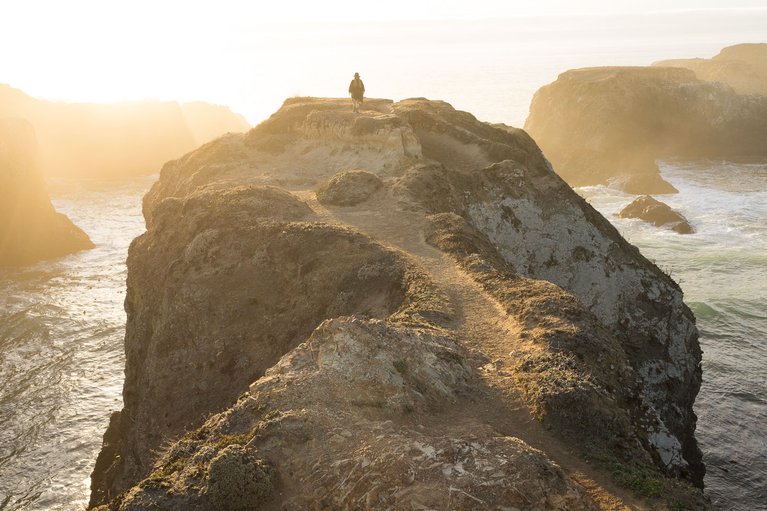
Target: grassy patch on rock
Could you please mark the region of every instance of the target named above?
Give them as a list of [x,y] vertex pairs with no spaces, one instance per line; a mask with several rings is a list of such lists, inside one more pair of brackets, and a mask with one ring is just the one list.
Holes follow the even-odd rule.
[[635,459],[621,460],[613,454],[598,446],[591,445],[588,449],[590,458],[611,474],[613,481],[619,486],[629,490],[635,495],[641,498],[655,509],[667,508],[673,511],[708,509],[708,504],[702,494],[690,485],[677,479],[667,477],[655,467]]
[[211,461],[208,468],[205,492],[211,503],[218,509],[222,511],[240,511],[257,509],[267,500],[274,489],[272,469],[261,460],[255,459],[241,445],[233,444],[225,448],[215,457]]

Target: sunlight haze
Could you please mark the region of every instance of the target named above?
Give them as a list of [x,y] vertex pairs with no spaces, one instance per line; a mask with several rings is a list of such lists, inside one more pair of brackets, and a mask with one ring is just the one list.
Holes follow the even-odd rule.
[[[386,3],[332,2],[171,2],[50,2],[8,1],[0,3],[0,45],[3,49],[0,82],[22,89],[34,96],[65,101],[102,102],[152,98],[167,100],[200,100],[229,105],[255,123],[266,117],[289,95],[344,96],[343,84],[355,69],[376,79],[371,93],[378,97],[441,96],[466,108],[479,108],[479,114],[487,116],[481,106],[463,102],[460,91],[452,91],[447,83],[410,90],[392,79],[406,72],[415,82],[434,76],[435,69],[420,68],[413,59],[416,46],[422,55],[439,53],[444,45],[462,44],[462,54],[477,50],[491,67],[492,61],[479,45],[499,42],[508,48],[507,57],[512,57],[533,42],[547,43],[583,25],[585,30],[596,31],[622,22],[619,13],[722,8],[722,2],[613,2],[597,0],[575,3],[553,0],[530,3],[492,1],[406,2],[401,0]],[[764,2],[741,0],[720,13],[699,12],[694,31],[706,35],[707,26],[721,17],[733,17],[740,36],[761,33],[767,14]],[[710,50],[738,41],[733,37],[711,37]],[[520,123],[523,112],[492,119]],[[590,15],[586,22],[571,23],[573,14]],[[664,29],[650,21],[638,31]],[[601,21],[601,15],[617,16],[617,20]],[[549,53],[563,50],[554,43]],[[528,22],[518,17],[536,16]],[[544,79],[553,79],[551,71]]]

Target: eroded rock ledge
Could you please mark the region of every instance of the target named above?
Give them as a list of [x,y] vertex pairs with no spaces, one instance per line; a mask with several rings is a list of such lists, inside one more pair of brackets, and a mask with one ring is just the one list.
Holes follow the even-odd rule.
[[571,70],[561,74],[556,81],[539,89],[534,96],[525,127],[539,144],[559,175],[572,186],[609,185],[633,194],[656,194],[677,192],[673,186],[661,178],[656,161],[665,158],[730,160],[734,161],[763,160],[767,154],[767,96],[740,95],[727,84],[700,80],[689,69],[656,67],[603,67]]
[[88,236],[65,215],[56,212],[52,205],[37,164],[37,143],[33,127],[25,120],[10,118],[0,118],[0,266],[10,265],[15,266],[31,264],[37,261],[56,258],[94,246]]
[[[363,113],[354,116],[347,101],[297,97],[248,134],[225,136],[166,166],[143,202],[148,231],[133,242],[128,257],[125,408],[113,417],[93,478],[91,505],[115,509],[237,509],[243,495],[221,502],[221,466],[233,466],[254,509],[609,509],[635,505],[634,496],[614,483],[637,488],[643,496],[705,509],[706,501],[689,483],[701,484],[704,468],[695,442],[693,404],[701,379],[697,330],[678,286],[622,239],[614,228],[555,175],[533,140],[520,130],[494,128],[443,102],[414,99],[397,102],[369,100]],[[366,172],[364,182],[381,182],[363,201],[338,205],[317,200],[316,191],[344,181],[348,171]]]

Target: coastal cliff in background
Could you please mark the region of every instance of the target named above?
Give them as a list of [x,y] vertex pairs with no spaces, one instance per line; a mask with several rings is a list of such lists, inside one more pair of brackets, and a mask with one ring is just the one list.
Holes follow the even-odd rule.
[[759,44],[740,44],[724,48],[719,54],[710,59],[697,58],[665,60],[653,63],[653,66],[662,67],[680,67],[692,70],[700,80],[721,82],[729,85],[740,94],[756,94],[767,95],[767,43]]
[[250,128],[243,117],[230,111],[227,107],[197,102],[181,104],[174,102],[142,101],[106,104],[83,104],[46,101],[31,97],[19,90],[0,83],[0,115],[25,119],[34,127],[38,140],[40,169],[45,176],[76,176],[105,177],[123,175],[152,174],[165,162],[181,155],[216,137],[228,132],[242,132]]
[[677,191],[661,177],[656,159],[713,159],[737,161],[763,160],[767,155],[767,96],[740,95],[727,84],[699,80],[692,71],[680,68],[604,67],[571,70],[561,74],[556,81],[539,89],[534,96],[525,128],[535,138],[556,170],[571,186],[608,185],[636,194],[671,193]]
[[33,128],[28,122],[20,119],[0,118],[0,266],[30,264],[39,260],[55,258],[94,246],[87,235],[71,222],[69,218],[55,211],[47,194],[44,182],[37,166],[37,145]]
[[160,178],[143,200],[147,231],[132,243],[128,256],[126,356],[123,411],[113,413],[92,478],[91,507],[102,509],[499,509],[582,510],[636,508],[635,496],[653,499],[655,507],[707,508],[700,490],[704,469],[694,435],[696,419],[692,407],[702,379],[697,329],[678,285],[649,261],[553,172],[537,145],[523,130],[494,128],[438,100],[367,100],[360,115],[353,114],[347,100],[294,98],[251,132],[224,136],[163,167]]

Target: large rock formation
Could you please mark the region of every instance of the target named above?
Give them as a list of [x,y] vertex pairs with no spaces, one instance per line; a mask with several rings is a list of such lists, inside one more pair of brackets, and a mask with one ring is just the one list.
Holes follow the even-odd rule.
[[37,165],[37,147],[34,130],[30,124],[20,119],[0,118],[0,265],[23,265],[46,259],[52,259],[94,246],[87,235],[70,221],[67,216],[56,212],[51,203]]
[[250,127],[241,116],[233,113],[226,107],[197,102],[181,104],[175,102],[143,101],[107,104],[84,104],[53,102],[33,98],[18,90],[0,83],[0,111],[5,116],[24,118],[34,126],[38,137],[40,156],[40,169],[44,175],[69,176],[107,176],[141,174],[151,174],[166,161],[175,158],[224,133],[245,131]]
[[767,151],[767,97],[738,95],[729,85],[699,80],[691,70],[676,68],[606,67],[570,70],[560,75],[557,80],[536,92],[525,127],[540,145],[558,173],[572,186],[611,185],[630,193],[651,194],[676,192],[672,185],[661,178],[656,161],[662,158],[744,160],[765,159]]
[[[163,167],[160,179],[143,200],[148,231],[133,242],[129,255],[124,409],[113,416],[92,480],[91,505],[114,509],[238,509],[249,494],[253,506],[268,509],[609,509],[634,503],[630,494],[615,487],[610,478],[644,496],[705,508],[700,492],[678,481],[702,482],[703,467],[694,437],[695,419],[692,407],[701,379],[697,331],[677,285],[647,260],[554,173],[534,142],[521,130],[494,128],[442,102],[414,99],[397,102],[370,99],[359,116],[342,100],[296,98],[248,134],[225,136]],[[350,171],[370,173],[383,183],[373,195],[341,205],[317,201],[316,191],[346,181]],[[221,498],[221,487],[238,488],[230,501]]]
[[664,67],[680,67],[692,70],[699,79],[709,81],[723,82],[729,85],[740,94],[756,94],[767,95],[767,43],[759,44],[740,44],[724,48],[720,53],[710,59],[697,58],[689,59],[677,59],[665,60],[653,63],[653,66]]

